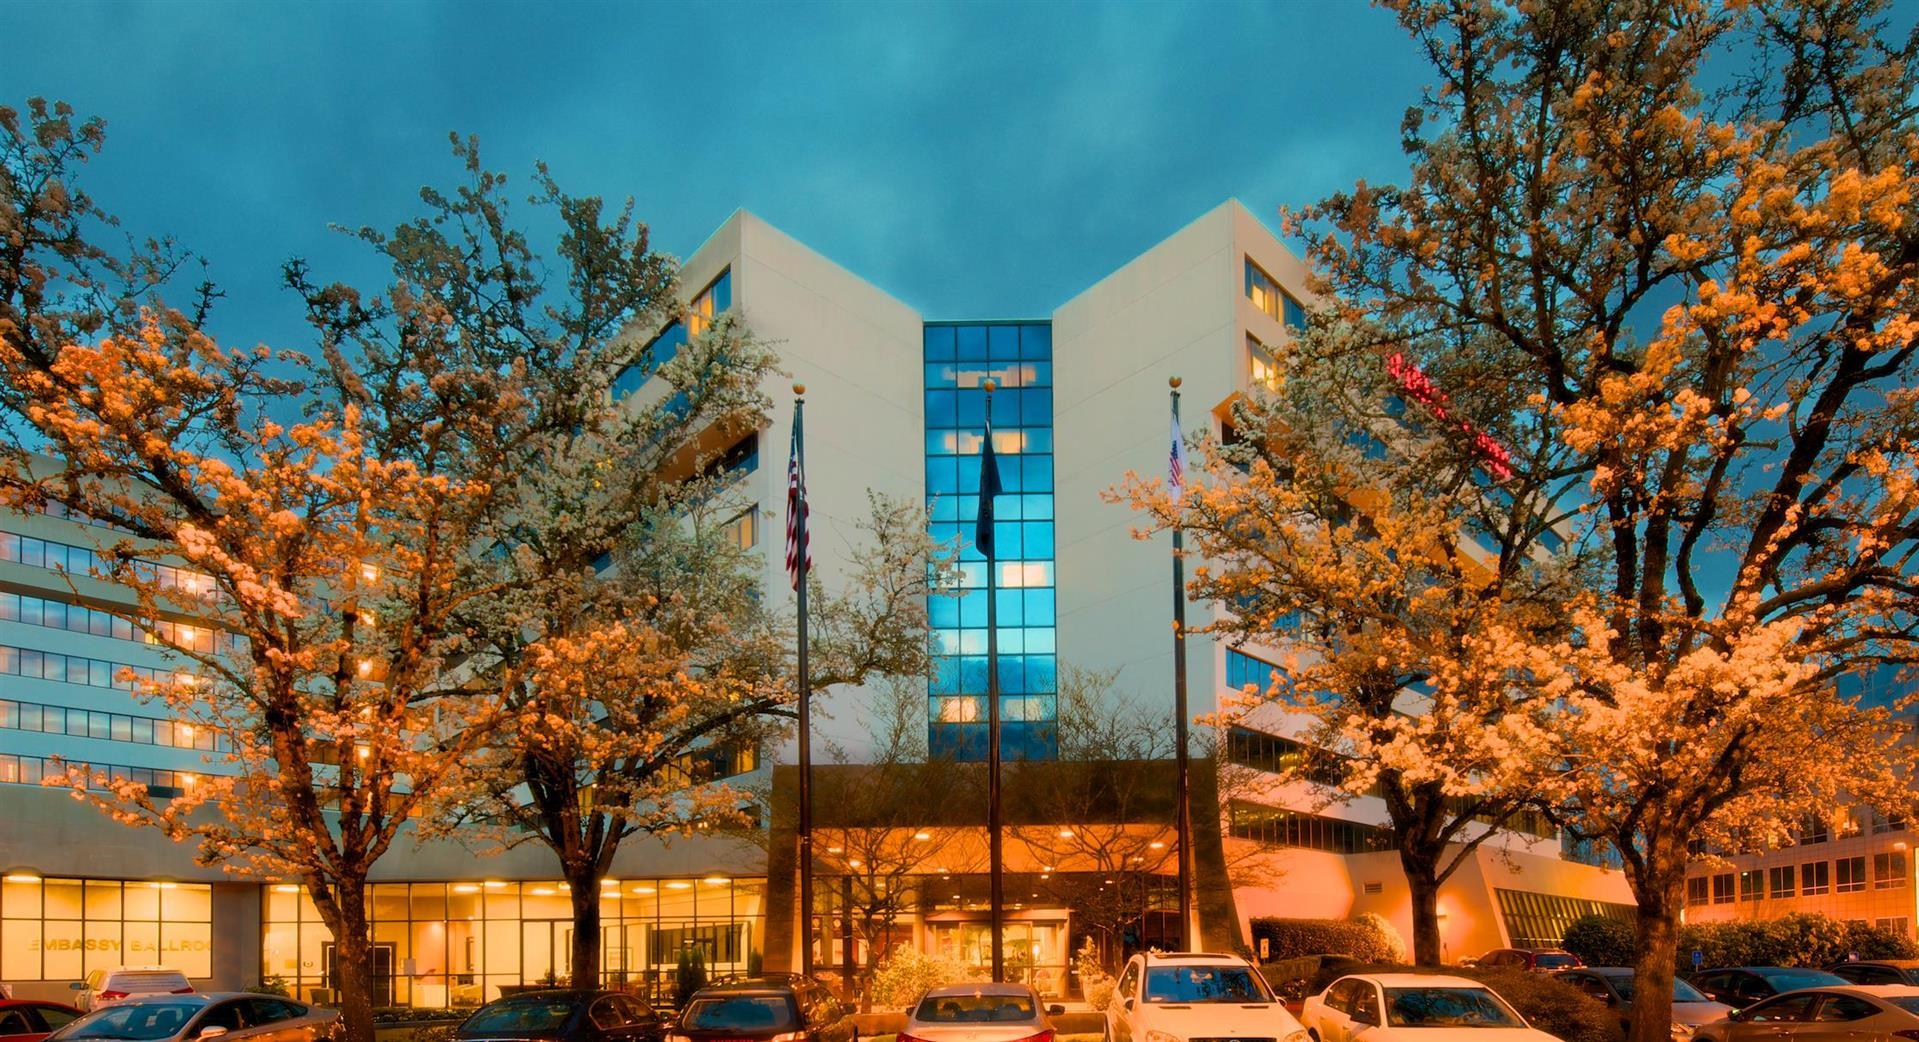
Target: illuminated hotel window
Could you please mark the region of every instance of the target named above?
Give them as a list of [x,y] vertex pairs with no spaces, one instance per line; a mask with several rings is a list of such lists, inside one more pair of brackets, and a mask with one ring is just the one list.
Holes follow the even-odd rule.
[[983,382],[990,377],[998,384],[992,402],[996,457],[1004,490],[995,504],[996,597],[1003,756],[1012,759],[1051,759],[1057,755],[1056,699],[1052,351],[1050,323],[929,323],[924,326],[925,464],[931,535],[941,542],[962,544],[960,596],[929,599],[934,666],[929,682],[929,746],[935,755],[982,761],[987,755],[986,573],[983,558],[972,546],[979,501],[979,455],[986,421]]
[[1250,375],[1252,383],[1271,389],[1276,389],[1279,382],[1279,372],[1277,363],[1271,351],[1249,333],[1247,337],[1247,345],[1250,364]]
[[0,878],[0,977],[12,981],[78,981],[91,971],[129,965],[164,965],[181,970],[194,979],[211,977],[211,887],[205,884],[48,878],[18,873]]
[[747,510],[727,521],[724,528],[727,539],[731,544],[740,549],[750,549],[758,543],[758,516],[756,507]]
[[1296,333],[1304,330],[1306,325],[1305,311],[1299,301],[1280,287],[1276,281],[1248,257],[1245,261],[1245,288],[1247,297],[1263,312],[1284,324],[1287,329]]
[[[451,882],[374,884],[370,889],[370,914],[375,952],[375,1005],[406,1005],[435,1008],[474,1007],[552,975],[562,979],[570,977],[571,896],[563,883],[468,880]],[[682,950],[699,949],[713,976],[745,975],[764,949],[764,880],[716,876],[699,879],[625,879],[608,881],[601,894],[603,983],[658,1002],[673,996],[673,976]],[[332,955],[331,938],[303,888],[289,883],[263,887],[263,934],[261,976],[282,978],[299,1001],[338,1001],[327,967]]]
[[696,337],[707,330],[716,316],[730,310],[732,303],[730,266],[689,302],[681,318],[667,326],[644,348],[641,361],[622,371],[612,383],[611,392],[615,400],[623,399],[637,390],[692,337]]

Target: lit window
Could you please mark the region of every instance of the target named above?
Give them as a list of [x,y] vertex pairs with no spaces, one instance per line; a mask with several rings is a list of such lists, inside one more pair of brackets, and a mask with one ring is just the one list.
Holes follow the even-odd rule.
[[1245,283],[1247,296],[1255,306],[1272,318],[1283,323],[1288,330],[1296,333],[1304,330],[1306,322],[1304,309],[1298,300],[1281,288],[1275,280],[1249,258],[1245,262]]
[[940,700],[939,711],[939,719],[943,722],[971,722],[979,720],[982,715],[979,698],[969,697],[950,697]]
[[1251,379],[1253,383],[1265,387],[1270,390],[1277,388],[1280,380],[1277,364],[1271,352],[1255,338],[1248,334],[1247,345],[1250,362]]
[[743,550],[752,548],[758,544],[758,522],[757,507],[747,510],[729,520],[725,526],[726,539],[735,547]]

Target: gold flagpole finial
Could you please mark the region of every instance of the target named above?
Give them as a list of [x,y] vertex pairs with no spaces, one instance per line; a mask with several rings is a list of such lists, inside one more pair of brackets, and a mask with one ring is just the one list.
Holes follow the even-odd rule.
[[793,391],[796,396],[803,396],[806,391],[805,384],[796,381],[792,386]]
[[1168,382],[1170,388],[1177,389],[1182,385],[1182,378],[1176,375],[1170,377]]
[[990,394],[996,390],[997,385],[995,380],[989,378],[982,381],[982,387],[985,392]]

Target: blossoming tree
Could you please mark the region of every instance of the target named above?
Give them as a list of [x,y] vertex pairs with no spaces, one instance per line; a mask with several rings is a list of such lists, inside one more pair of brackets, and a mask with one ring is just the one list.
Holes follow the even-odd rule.
[[1403,188],[1360,187],[1304,211],[1302,229],[1339,315],[1365,328],[1372,366],[1412,363],[1453,394],[1453,411],[1514,449],[1519,477],[1568,475],[1573,587],[1547,629],[1487,618],[1478,637],[1513,684],[1563,706],[1555,729],[1565,821],[1617,849],[1638,903],[1636,1042],[1667,1038],[1674,943],[1691,840],[1740,849],[1783,842],[1803,813],[1835,814],[1848,800],[1896,807],[1911,801],[1909,750],[1889,709],[1848,692],[1913,658],[1916,536],[1914,365],[1919,253],[1913,184],[1919,168],[1914,92],[1919,43],[1874,0],[1771,0],[1743,5],[1636,2],[1574,6],[1406,2],[1399,18],[1430,57],[1437,82],[1404,124],[1412,176]]

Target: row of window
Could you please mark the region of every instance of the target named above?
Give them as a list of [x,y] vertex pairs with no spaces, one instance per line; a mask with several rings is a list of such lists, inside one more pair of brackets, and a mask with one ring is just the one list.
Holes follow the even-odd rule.
[[[997,521],[1038,520],[1049,520],[1053,518],[1053,496],[1048,493],[1003,494],[996,498],[995,517]],[[929,519],[936,522],[962,522],[969,529],[974,525],[977,515],[979,498],[976,494],[932,496],[929,505]]]
[[139,688],[150,690],[169,677],[181,679],[191,675],[184,672],[71,655],[0,645],[0,673],[67,683],[129,691]]
[[1345,854],[1393,849],[1390,830],[1375,826],[1234,800],[1230,809],[1230,835],[1271,845],[1306,848]]
[[683,318],[668,325],[644,349],[640,361],[622,371],[612,383],[611,392],[615,400],[623,399],[639,389],[692,338],[704,333],[711,326],[713,319],[732,307],[730,267],[718,276],[690,301],[683,312]]
[[1269,316],[1281,322],[1290,330],[1295,332],[1304,331],[1306,324],[1305,309],[1299,301],[1280,287],[1278,283],[1248,257],[1245,261],[1245,293],[1254,305]]
[[[1003,465],[1005,456],[1025,454],[1050,454],[1053,450],[1052,432],[1049,428],[1005,429],[996,427],[994,448]],[[984,427],[966,429],[944,429],[927,432],[926,452],[928,456],[956,455],[961,456],[976,456],[980,453],[984,437]]]
[[972,361],[968,362],[928,362],[925,366],[926,387],[979,388],[987,378],[994,380],[998,391],[1020,388],[1049,387],[1053,385],[1053,367],[1051,361],[997,362]]
[[[0,532],[0,561],[8,561],[77,575],[108,574],[111,566],[94,549],[8,532]],[[144,560],[134,560],[135,574],[142,580],[153,583],[163,590],[176,590],[193,597],[207,597],[215,590],[212,577],[204,573]]]
[[1049,361],[1052,356],[1051,326],[1045,323],[1005,324],[927,325],[924,329],[923,349],[926,362],[959,361],[963,362],[1028,360]]
[[188,651],[207,653],[238,650],[243,639],[235,635],[223,634],[211,627],[190,625],[167,620],[144,622],[137,626],[130,620],[106,611],[24,594],[0,593],[0,621],[8,621],[150,644],[162,644]]
[[1495,895],[1500,917],[1514,946],[1526,948],[1558,948],[1572,924],[1582,918],[1597,915],[1628,923],[1635,922],[1634,906],[1554,894],[1495,888]]
[[0,728],[180,748],[213,750],[226,748],[226,740],[210,730],[175,720],[136,715],[87,710],[0,699]]
[[10,873],[0,884],[0,978],[18,981],[77,981],[92,970],[127,965],[165,964],[199,979],[211,975],[211,888],[208,884],[40,878],[24,873]]
[[[993,530],[995,558],[1000,564],[1025,560],[1050,566],[1054,551],[1054,524],[1049,521],[1000,520],[996,517]],[[929,533],[935,542],[945,545],[961,545],[963,560],[978,563],[982,569],[980,580],[984,586],[984,559],[972,547],[976,524],[969,521],[957,522],[934,522],[929,525]],[[995,579],[1003,584],[1011,576],[1003,570]]]
[[[1052,629],[1056,608],[1055,590],[1050,586],[1052,562],[1014,562],[1021,572],[1017,577],[1021,582],[1048,582],[1046,586],[1018,586],[996,590],[994,604],[997,625],[1002,628],[1030,627]],[[927,600],[931,624],[938,629],[983,629],[986,625],[986,592],[980,588],[957,596],[943,595]],[[1003,568],[1001,579],[1009,577]]]
[[1736,900],[1749,901],[1865,891],[1869,883],[1874,890],[1904,889],[1908,884],[1909,871],[1905,851],[1890,851],[1871,855],[1872,871],[1868,878],[1866,855],[1840,858],[1830,862],[1820,861],[1688,878],[1687,901],[1689,905],[1728,904]]
[[25,755],[0,754],[0,784],[41,785],[45,777],[57,778],[71,771],[103,775],[117,781],[131,781],[146,786],[149,795],[160,798],[179,796],[197,782],[198,775],[192,772],[133,767],[121,765],[57,762],[52,759]]
[[[980,485],[981,462],[979,455],[966,456],[931,456],[925,462],[926,485],[929,496],[977,495]],[[999,456],[995,460],[1004,494],[1029,493],[1047,493],[1053,491],[1053,458],[1050,454],[1034,455]]]

